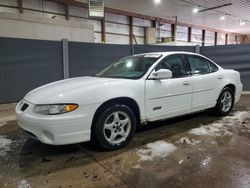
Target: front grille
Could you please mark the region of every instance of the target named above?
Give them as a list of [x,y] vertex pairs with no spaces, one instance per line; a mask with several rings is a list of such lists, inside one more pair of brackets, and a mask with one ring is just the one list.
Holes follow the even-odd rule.
[[24,103],[21,108],[21,111],[25,111],[28,107],[29,105],[26,103]]

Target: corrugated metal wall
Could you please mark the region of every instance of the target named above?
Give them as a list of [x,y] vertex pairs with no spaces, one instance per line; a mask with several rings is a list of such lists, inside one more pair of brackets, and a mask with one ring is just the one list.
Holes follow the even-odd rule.
[[[58,80],[63,79],[63,58],[62,42],[24,39],[4,38],[0,38],[0,103],[15,102],[21,99],[28,91],[44,84]],[[194,47],[186,46],[166,46],[144,45],[137,45],[133,46],[129,45],[101,44],[73,42],[68,42],[69,56],[69,72],[71,77],[91,75],[118,59],[128,55],[141,53],[163,51],[183,51],[194,52]],[[238,45],[201,47],[200,52],[213,60],[223,67],[238,70],[241,74],[242,81],[244,85],[244,90],[250,90],[250,44],[245,44],[243,45]]]
[[229,69],[234,69],[240,72],[241,76],[241,80],[243,84],[243,90],[248,91],[250,90],[250,44],[240,44],[238,45],[217,46],[203,47],[201,47],[200,52],[201,54],[206,56],[211,59],[224,68]]
[[131,48],[131,46],[127,45],[102,44],[89,43],[73,42],[69,42],[69,69],[70,77],[84,76],[88,75],[92,75],[96,73],[100,70],[109,65],[115,61],[119,59],[129,55],[132,53]]
[[5,38],[0,38],[0,103],[14,102],[19,100],[28,92],[33,89],[37,87],[53,81],[59,80],[63,78],[62,59],[62,46],[61,42],[50,41],[34,40],[21,39]]

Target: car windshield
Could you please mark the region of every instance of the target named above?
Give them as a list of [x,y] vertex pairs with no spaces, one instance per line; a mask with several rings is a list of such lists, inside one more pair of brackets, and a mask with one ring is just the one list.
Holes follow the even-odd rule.
[[121,59],[107,67],[95,75],[96,77],[115,78],[116,78],[137,79],[142,77],[147,71],[151,66],[153,64],[162,56],[158,54],[146,54],[148,55],[143,55],[131,56]]

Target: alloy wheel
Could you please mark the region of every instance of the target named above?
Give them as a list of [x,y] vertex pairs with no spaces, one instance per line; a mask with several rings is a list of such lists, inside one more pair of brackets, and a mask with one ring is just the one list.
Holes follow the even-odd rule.
[[119,144],[125,141],[127,138],[130,132],[131,128],[131,120],[129,116],[129,115],[124,112],[120,111],[117,111],[112,113],[105,119],[103,129],[103,131],[105,139],[111,144],[113,145],[115,144]]

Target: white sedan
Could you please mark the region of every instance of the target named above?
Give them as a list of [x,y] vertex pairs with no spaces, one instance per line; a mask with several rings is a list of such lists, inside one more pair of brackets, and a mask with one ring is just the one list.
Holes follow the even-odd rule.
[[26,95],[18,104],[16,108],[16,113],[18,122],[21,128],[25,130],[31,137],[41,141],[43,143],[54,145],[59,145],[77,143],[91,140],[98,144],[103,148],[109,150],[119,149],[129,143],[133,136],[137,126],[149,122],[161,120],[186,114],[192,113],[206,109],[213,108],[216,113],[223,116],[229,114],[235,102],[239,101],[242,90],[242,86],[239,72],[232,70],[227,70],[222,68],[206,57],[197,54],[184,52],[160,52],[158,53],[152,53],[142,54],[126,57],[119,60],[93,76],[73,78],[55,82],[43,86],[33,90]]

